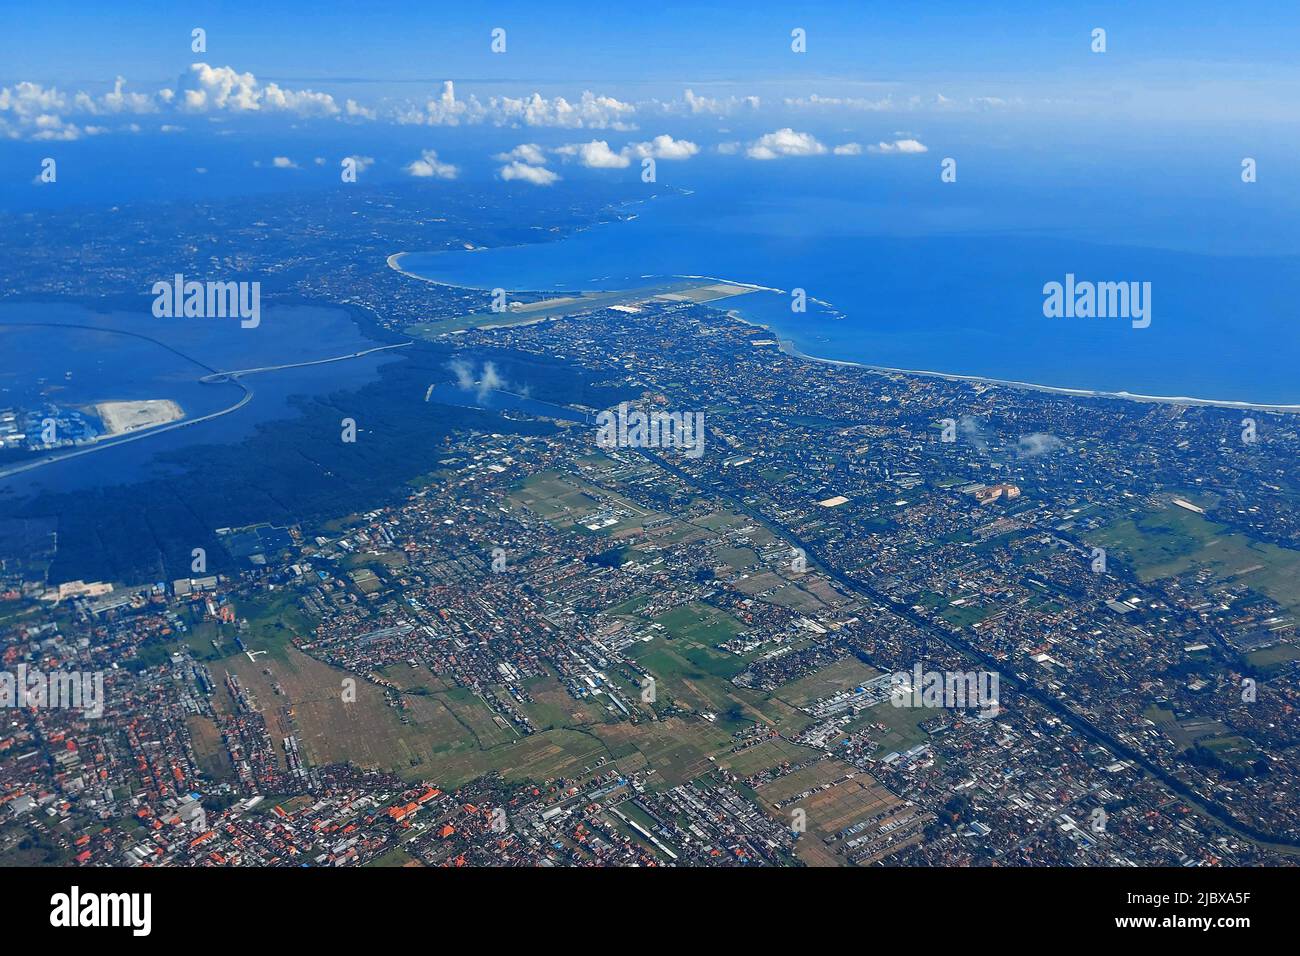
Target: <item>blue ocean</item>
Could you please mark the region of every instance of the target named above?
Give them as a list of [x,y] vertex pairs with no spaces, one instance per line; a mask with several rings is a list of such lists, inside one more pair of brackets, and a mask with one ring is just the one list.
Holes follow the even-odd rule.
[[[704,274],[776,289],[725,301],[746,319],[767,325],[806,355],[878,366],[984,377],[1058,387],[1267,404],[1300,404],[1300,327],[1294,312],[1300,297],[1300,258],[1294,254],[1295,227],[1277,218],[1266,222],[1272,234],[1261,238],[1258,218],[1247,242],[1227,243],[1223,234],[1255,213],[1223,195],[1215,229],[1203,225],[1185,201],[1158,191],[1143,201],[1095,202],[1096,191],[1012,195],[1004,188],[945,193],[926,158],[923,183],[912,170],[891,180],[852,181],[850,172],[749,163],[741,181],[701,166],[692,171],[689,190],[647,188],[648,196],[625,210],[636,218],[598,226],[562,241],[487,250],[407,254],[399,261],[402,269],[436,281],[471,287],[565,291],[635,287],[658,277]],[[1125,318],[1046,318],[1043,285],[1071,276],[1081,281],[1150,283],[1150,326],[1141,329]],[[805,290],[808,310],[793,312],[791,291]]]

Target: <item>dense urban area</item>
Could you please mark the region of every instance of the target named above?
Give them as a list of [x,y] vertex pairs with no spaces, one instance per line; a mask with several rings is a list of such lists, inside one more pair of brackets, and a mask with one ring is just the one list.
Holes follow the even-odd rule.
[[[0,861],[111,866],[1289,865],[1300,847],[1295,750],[1300,544],[1295,416],[1268,411],[1076,396],[812,361],[727,310],[725,283],[650,289],[524,319],[544,295],[511,292],[506,314],[493,314],[490,293],[425,282],[387,265],[394,252],[545,241],[630,213],[614,196],[571,197],[531,209],[528,227],[471,194],[439,194],[436,217],[420,208],[430,197],[361,189],[338,197],[276,198],[168,211],[169,232],[147,206],[77,214],[76,271],[52,272],[46,262],[71,241],[59,216],[5,216],[3,298],[92,300],[148,311],[143,295],[158,276],[217,272],[261,279],[269,308],[307,301],[345,308],[377,344],[411,344],[387,353],[374,384],[305,404],[296,420],[266,425],[240,448],[214,448],[143,486],[0,500],[0,642],[7,672],[103,674],[99,708],[28,706],[10,681],[0,736]],[[596,422],[609,412],[703,421],[693,447],[622,431],[606,442]],[[0,467],[38,452],[3,441],[33,409],[0,412]],[[222,462],[257,461],[255,480]],[[355,421],[354,441],[340,440],[341,419]],[[933,699],[918,685],[939,674]]]

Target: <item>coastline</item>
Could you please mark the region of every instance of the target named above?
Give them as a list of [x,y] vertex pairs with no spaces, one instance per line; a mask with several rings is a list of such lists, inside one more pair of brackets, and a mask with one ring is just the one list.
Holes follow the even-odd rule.
[[789,356],[803,360],[825,364],[858,368],[878,374],[911,376],[986,385],[995,387],[1042,392],[1072,397],[1121,400],[1145,403],[1260,411],[1287,414],[1300,414],[1300,404],[1276,404],[1179,396],[1162,396],[1120,391],[1097,390],[1057,386],[982,376],[926,370],[906,369],[874,365],[856,361],[825,358],[804,353],[790,340],[781,338],[778,333],[769,326],[733,315],[736,320],[752,327],[762,329],[776,338],[781,351]]
[[1300,404],[1283,404],[1178,396],[1149,395],[1121,390],[1117,391],[1058,386],[976,375],[875,365],[854,360],[836,359],[813,355],[802,351],[790,339],[784,338],[770,325],[746,318],[733,309],[727,309],[727,314],[734,320],[749,327],[762,330],[776,339],[780,351],[793,358],[823,364],[857,368],[883,375],[900,375],[939,379],[998,387],[1042,392],[1080,398],[1097,398],[1152,403],[1300,414]]
[[[1120,400],[1147,403],[1217,408],[1285,414],[1300,414],[1300,404],[1285,404],[1180,396],[1151,395],[1120,390],[1103,390],[1068,387],[974,375],[875,365],[859,361],[821,357],[804,352],[768,324],[746,318],[734,308],[718,309],[735,321],[750,327],[763,330],[776,339],[781,352],[796,359],[832,365],[857,368],[878,374],[916,376],[1061,395],[1070,397]],[[403,269],[398,262],[409,252],[399,252],[387,257],[387,265],[402,275],[437,285],[470,290],[474,288],[432,279]],[[682,275],[674,277],[725,282],[759,291],[782,293],[779,289],[713,276]],[[540,318],[526,324],[548,319]]]

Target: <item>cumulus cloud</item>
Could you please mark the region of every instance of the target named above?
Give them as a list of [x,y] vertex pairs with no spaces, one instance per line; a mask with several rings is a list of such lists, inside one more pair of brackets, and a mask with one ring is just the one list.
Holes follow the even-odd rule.
[[478,395],[480,400],[485,397],[487,392],[504,387],[507,383],[504,377],[500,376],[494,364],[489,361],[484,364],[483,372],[478,384]]
[[235,112],[282,111],[304,116],[333,116],[340,113],[340,108],[330,94],[306,90],[285,89],[274,82],[263,84],[250,72],[239,73],[230,67],[214,67],[205,63],[194,63],[181,83],[182,109],[191,112]]
[[574,159],[587,168],[626,168],[634,158],[641,159],[649,158],[678,161],[688,159],[699,152],[698,144],[685,140],[677,140],[667,134],[662,134],[648,141],[627,144],[616,152],[603,140],[594,140],[587,143],[569,144],[556,148],[555,152],[567,159]]
[[[752,95],[741,97],[714,98],[696,95],[689,87],[684,92],[682,101],[687,111],[694,115],[728,115],[739,110],[757,110],[761,104],[760,97]],[[672,111],[672,104],[667,107]]]
[[354,165],[357,172],[360,173],[364,172],[373,165],[375,161],[373,157],[358,155],[354,154],[344,158],[350,160]]
[[537,144],[525,143],[517,146],[510,151],[497,154],[493,157],[496,161],[507,163],[516,161],[531,165],[543,165],[547,162],[543,150]]
[[630,144],[626,149],[639,159],[648,157],[665,160],[686,160],[699,152],[699,147],[695,143],[684,140],[674,140],[669,134],[662,134],[647,142]]
[[65,110],[68,103],[68,97],[56,88],[46,88],[40,84],[28,82],[20,82],[12,88],[6,87],[0,90],[0,111],[7,111],[20,118],[28,118]]
[[834,155],[845,155],[854,156],[859,155],[863,152],[861,144],[856,143],[848,143],[835,146],[832,151]]
[[504,165],[499,171],[500,178],[507,181],[517,180],[540,186],[549,186],[561,178],[555,172],[543,166],[524,163],[516,161]]
[[787,157],[822,155],[827,152],[827,148],[810,133],[797,132],[791,128],[786,127],[764,135],[751,143],[746,151],[746,156],[751,159],[760,160],[772,160]]
[[570,159],[575,159],[583,166],[590,168],[626,168],[631,162],[625,151],[617,153],[611,150],[607,142],[603,140],[594,140],[587,143],[565,145],[557,148],[555,153]]
[[275,156],[272,161],[272,167],[279,169],[300,169],[299,165],[294,161],[288,157],[282,156]]
[[924,144],[913,138],[895,140],[891,142],[881,142],[868,147],[869,152],[884,154],[918,154],[928,152],[928,148]]
[[[331,118],[348,122],[377,121],[442,126],[481,124],[520,128],[634,131],[638,113],[720,115],[760,107],[756,96],[707,97],[687,89],[681,99],[631,102],[586,90],[577,97],[545,96],[538,92],[520,96],[461,96],[451,80],[420,104],[376,108],[349,98],[337,101],[331,93],[283,86],[228,65],[193,62],[172,87],[146,91],[130,90],[124,77],[117,77],[110,91],[100,95],[63,91],[27,81],[0,89],[0,138],[73,139],[107,129],[79,125],[66,117],[162,114],[170,119],[186,115],[283,115],[301,118]],[[613,155],[628,158],[687,159],[697,151],[692,145],[664,135],[643,143],[634,143]],[[541,149],[534,144],[523,144],[521,153],[501,162],[541,166]],[[168,131],[179,131],[183,126],[164,120]],[[138,132],[134,124],[116,128]]]
[[476,383],[472,364],[460,359],[455,359],[448,363],[448,367],[456,376],[458,389],[467,390],[473,389]]
[[[463,118],[467,118],[471,108],[469,103],[456,99],[453,81],[444,81],[442,91],[438,97],[428,100],[425,107],[426,113],[422,116],[416,114],[413,122],[422,122],[428,125],[459,125]],[[481,110],[481,106],[476,99],[471,98],[475,111]]]
[[72,140],[80,138],[84,131],[80,127],[64,120],[59,114],[67,108],[69,101],[67,96],[56,88],[48,88],[36,83],[21,82],[12,87],[0,88],[0,135],[13,139],[26,138],[36,140]]
[[612,129],[619,130],[636,129],[632,120],[636,110],[635,105],[585,90],[575,103],[563,97],[547,98],[536,92],[523,97],[494,96],[485,101],[472,94],[466,98],[457,98],[453,81],[444,81],[440,94],[427,101],[423,109],[409,109],[397,115],[398,122],[431,125],[451,125],[488,123],[500,126]]
[[[97,117],[167,113],[284,113],[302,117],[335,116],[341,111],[330,94],[284,88],[275,83],[260,83],[253,74],[196,62],[180,80],[178,92],[166,88],[149,93],[128,90],[125,78],[117,76],[111,90],[98,96],[82,91],[70,94],[27,81],[0,89],[0,136],[41,140],[68,140],[109,131],[104,125],[81,125],[65,117]],[[129,132],[139,132],[141,127],[134,122],[116,128]],[[178,132],[182,127],[167,122],[162,129],[166,132]],[[367,113],[359,106],[352,112],[353,116]]]
[[456,178],[459,171],[456,166],[439,161],[435,150],[427,149],[422,151],[421,158],[413,161],[403,169],[408,175],[418,178],[435,178],[451,180]]
[[377,117],[377,111],[373,109],[362,106],[353,99],[350,98],[345,101],[344,113],[349,117],[368,120],[375,120]]
[[158,112],[162,105],[169,101],[167,98],[143,93],[125,91],[126,81],[121,75],[115,78],[114,89],[98,99],[84,92],[78,92],[73,99],[72,107],[75,112],[93,115],[102,115],[126,113],[135,114],[145,114]]

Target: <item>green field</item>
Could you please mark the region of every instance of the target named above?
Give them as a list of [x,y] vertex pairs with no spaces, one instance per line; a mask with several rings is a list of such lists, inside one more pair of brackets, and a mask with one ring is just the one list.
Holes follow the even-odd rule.
[[1206,569],[1219,580],[1243,584],[1271,598],[1288,610],[1300,612],[1300,552],[1257,541],[1209,520],[1203,516],[1171,504],[1163,508],[1134,517],[1127,516],[1114,520],[1088,537],[1089,543],[1105,548],[1112,556],[1130,566],[1143,582],[1178,575],[1194,569]]
[[[659,615],[654,621],[662,626],[672,638],[683,638],[688,641],[712,647],[726,642],[743,630],[742,624],[728,613],[698,602],[692,602]],[[738,665],[729,677],[743,668]],[[727,656],[732,660],[737,660],[731,655]]]

